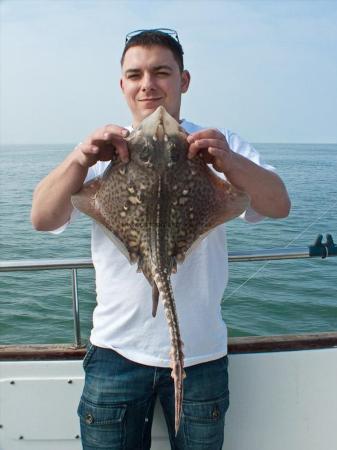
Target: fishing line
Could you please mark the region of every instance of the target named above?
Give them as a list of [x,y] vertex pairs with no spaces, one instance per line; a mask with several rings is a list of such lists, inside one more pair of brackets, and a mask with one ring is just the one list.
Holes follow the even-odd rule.
[[337,200],[336,202],[317,218],[306,228],[297,236],[284,247],[285,248],[287,248],[307,231],[317,222],[327,214],[330,210],[336,206],[337,206]]
[[[323,218],[329,211],[337,205],[337,200],[335,203],[326,210],[317,218],[309,225],[303,230],[283,248],[287,248],[292,244],[307,231],[317,222]],[[245,285],[252,279],[268,265],[272,261],[266,261],[265,263],[246,280],[239,286],[226,297],[225,297],[224,301],[228,300],[230,298],[240,289]]]

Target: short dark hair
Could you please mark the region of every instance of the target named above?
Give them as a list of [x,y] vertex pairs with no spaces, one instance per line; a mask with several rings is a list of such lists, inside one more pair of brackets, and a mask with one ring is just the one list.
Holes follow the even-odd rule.
[[175,39],[170,35],[164,32],[156,30],[145,30],[132,37],[126,42],[121,59],[121,65],[123,65],[125,55],[128,49],[135,46],[151,47],[156,45],[161,46],[167,48],[171,50],[175,59],[179,66],[181,73],[184,69],[183,55],[184,53],[181,44]]

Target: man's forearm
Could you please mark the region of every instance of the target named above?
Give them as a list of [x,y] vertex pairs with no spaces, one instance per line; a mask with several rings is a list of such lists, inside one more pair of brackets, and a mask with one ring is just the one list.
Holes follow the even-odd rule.
[[287,191],[282,181],[278,175],[257,165],[248,159],[233,152],[231,170],[226,172],[226,176],[232,184],[249,195],[251,200],[251,206],[255,211],[264,216],[274,218],[282,218],[288,216],[290,208],[290,202]]
[[71,199],[71,195],[78,191],[82,186],[88,171],[88,168],[81,166],[76,159],[73,152],[55,169],[39,183],[34,192],[33,197],[31,216],[32,223],[35,228],[40,231],[51,231],[61,226],[69,220],[72,210]]

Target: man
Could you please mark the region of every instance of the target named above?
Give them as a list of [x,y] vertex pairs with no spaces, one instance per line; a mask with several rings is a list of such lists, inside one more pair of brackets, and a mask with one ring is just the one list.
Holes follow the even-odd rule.
[[[163,310],[159,307],[156,319],[151,316],[151,288],[146,281],[107,238],[97,225],[93,223],[92,242],[92,255],[96,271],[97,303],[94,313],[94,324],[90,339],[91,343],[84,362],[86,376],[84,389],[78,411],[81,423],[83,449],[149,449],[151,442],[150,434],[155,400],[158,395],[161,402],[167,424],[172,449],[199,449],[221,450],[223,441],[224,417],[229,404],[227,372],[227,329],[221,317],[220,303],[227,276],[227,256],[225,230],[223,226],[217,227],[193,252],[172,278],[184,346],[186,378],[184,382],[184,395],[182,420],[177,436],[174,431],[174,390],[169,367],[169,336]],[[132,128],[136,127],[161,104],[179,122],[180,116],[181,95],[187,92],[191,77],[183,65],[183,52],[176,33],[172,29],[138,31],[128,35],[121,62],[122,74],[120,85],[132,115]],[[285,187],[279,177],[266,166],[262,167],[257,151],[228,130],[205,129],[181,119],[181,125],[189,134],[189,157],[193,158],[200,150],[216,170],[223,173],[232,184],[250,196],[251,206],[244,214],[248,221],[255,222],[265,216],[276,218],[286,217],[289,213],[290,203]],[[37,230],[61,232],[75,214],[69,198],[81,188],[84,181],[103,173],[115,148],[123,162],[129,160],[125,138],[131,129],[113,125],[108,125],[95,131],[37,186],[33,197],[32,221]]]

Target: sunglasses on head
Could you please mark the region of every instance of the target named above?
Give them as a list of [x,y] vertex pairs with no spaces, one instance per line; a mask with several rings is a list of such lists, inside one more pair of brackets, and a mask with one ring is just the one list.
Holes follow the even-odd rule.
[[126,43],[131,39],[139,34],[141,34],[143,32],[159,32],[165,34],[166,34],[172,37],[179,43],[179,40],[177,32],[175,30],[167,28],[158,28],[154,29],[143,29],[137,30],[130,32],[126,35],[125,42]]

